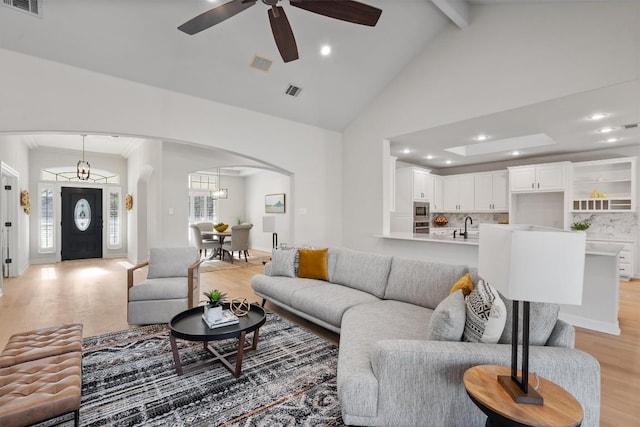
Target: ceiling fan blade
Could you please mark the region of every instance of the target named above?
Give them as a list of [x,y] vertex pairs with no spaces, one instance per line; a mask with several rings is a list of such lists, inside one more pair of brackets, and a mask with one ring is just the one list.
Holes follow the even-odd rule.
[[269,19],[275,41],[284,63],[296,60],[298,59],[298,53],[296,41],[288,20],[283,8],[278,6],[274,6],[268,10]]
[[311,12],[336,19],[358,24],[369,26],[375,26],[383,10],[356,1],[344,0],[290,0],[291,5]]
[[209,28],[237,14],[254,5],[257,0],[234,0],[203,13],[190,20],[178,27],[178,29],[190,35],[192,35]]

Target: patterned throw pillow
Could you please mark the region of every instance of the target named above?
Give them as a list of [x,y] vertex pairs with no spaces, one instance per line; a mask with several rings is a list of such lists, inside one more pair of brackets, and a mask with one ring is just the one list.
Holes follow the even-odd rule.
[[439,304],[435,309],[431,317],[427,330],[427,339],[437,341],[460,341],[465,327],[465,300],[461,289],[452,293]]
[[507,311],[504,303],[500,297],[498,291],[491,286],[480,280],[473,290],[466,298],[466,317],[463,337],[463,341],[471,342],[498,343],[506,323],[506,315]]
[[299,257],[298,250],[301,249],[312,249],[312,246],[304,245],[297,246],[291,245],[287,243],[282,243],[279,245],[279,249],[284,250],[294,250],[295,252],[294,267],[294,273],[296,277],[298,275],[299,265]]

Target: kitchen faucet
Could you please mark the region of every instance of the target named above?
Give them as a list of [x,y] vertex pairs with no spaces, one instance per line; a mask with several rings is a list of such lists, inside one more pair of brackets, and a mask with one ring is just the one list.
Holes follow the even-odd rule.
[[463,232],[458,233],[465,238],[463,239],[467,239],[468,238],[467,221],[469,221],[472,225],[473,223],[472,218],[469,216],[468,215],[465,219],[465,227],[464,232]]

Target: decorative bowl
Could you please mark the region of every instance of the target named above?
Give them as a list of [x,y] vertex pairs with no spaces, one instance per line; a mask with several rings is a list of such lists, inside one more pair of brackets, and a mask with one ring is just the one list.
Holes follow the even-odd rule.
[[213,226],[215,230],[219,232],[223,232],[228,228],[228,224],[222,224],[218,225],[215,225]]
[[444,226],[448,224],[448,220],[446,217],[442,216],[437,216],[433,221],[435,225],[440,226]]

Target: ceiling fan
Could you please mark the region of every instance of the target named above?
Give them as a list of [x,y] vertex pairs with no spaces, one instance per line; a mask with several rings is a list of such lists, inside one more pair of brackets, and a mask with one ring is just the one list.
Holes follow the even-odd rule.
[[[335,19],[368,26],[375,26],[383,10],[356,1],[344,0],[289,0],[290,5],[305,10]],[[261,0],[265,5],[270,6],[268,13],[270,24],[275,41],[284,63],[298,59],[298,53],[295,38],[285,12],[283,8],[276,5],[280,0]],[[209,28],[247,9],[255,4],[258,0],[233,0],[203,13],[181,25],[178,29],[188,34],[192,35]]]

